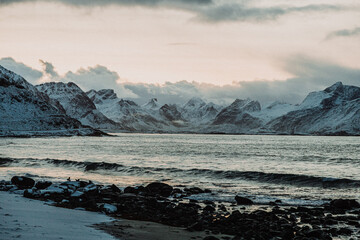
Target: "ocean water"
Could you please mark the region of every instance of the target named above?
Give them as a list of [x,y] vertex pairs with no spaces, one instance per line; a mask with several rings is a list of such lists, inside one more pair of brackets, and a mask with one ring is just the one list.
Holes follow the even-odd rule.
[[8,180],[14,175],[25,175],[38,179],[47,179],[53,181],[62,181],[68,178],[88,180],[104,184],[114,183],[121,187],[144,184],[154,181],[164,181],[174,186],[185,187],[194,186],[211,189],[213,193],[196,196],[196,198],[229,201],[233,201],[236,194],[253,198],[256,202],[265,203],[279,198],[286,204],[320,204],[333,198],[351,198],[360,199],[360,137],[274,136],[216,135],[166,134],[116,134],[111,137],[65,137],[43,138],[0,138],[0,179]]

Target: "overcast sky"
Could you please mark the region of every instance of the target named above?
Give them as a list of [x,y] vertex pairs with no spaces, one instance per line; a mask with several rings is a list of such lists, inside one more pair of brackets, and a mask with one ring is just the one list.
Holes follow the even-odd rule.
[[253,97],[265,103],[277,100],[295,103],[301,101],[308,91],[319,90],[339,80],[346,84],[360,85],[360,2],[351,0],[237,0],[91,0],[87,1],[61,0],[38,1],[34,0],[0,0],[0,64],[22,75],[34,84],[46,81],[74,81],[86,90],[92,89],[114,88],[120,97],[131,97],[142,102],[154,96],[163,101],[180,102],[194,95],[211,101],[228,103],[237,98]]

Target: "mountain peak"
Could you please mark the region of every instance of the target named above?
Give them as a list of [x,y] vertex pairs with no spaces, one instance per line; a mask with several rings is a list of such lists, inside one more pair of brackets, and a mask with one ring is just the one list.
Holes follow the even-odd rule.
[[97,90],[97,94],[102,98],[102,100],[112,99],[116,99],[117,98],[117,94],[115,93],[113,89],[102,89],[98,91]]
[[148,103],[144,104],[143,107],[147,109],[159,109],[160,107],[159,103],[158,102],[157,98],[153,98],[151,99],[150,99]]
[[207,104],[200,98],[198,97],[194,97],[190,99],[184,106],[184,108],[202,107],[203,106]]
[[340,82],[337,82],[331,86],[325,89],[324,91],[328,93],[338,91],[340,90],[340,92],[342,88],[343,90],[344,84],[343,86],[342,82],[338,81]]

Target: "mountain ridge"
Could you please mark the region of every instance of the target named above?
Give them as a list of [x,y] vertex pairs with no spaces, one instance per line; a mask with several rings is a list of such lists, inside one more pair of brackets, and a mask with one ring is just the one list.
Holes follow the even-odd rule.
[[[198,97],[194,97],[184,104],[168,104],[160,105],[156,98],[149,99],[148,103],[140,105],[131,100],[119,98],[113,89],[91,90],[86,93],[74,83],[49,83],[33,86],[20,76],[0,67],[0,88],[23,89],[13,92],[14,97],[19,96],[25,92],[31,95],[39,101],[46,102],[47,108],[51,108],[54,112],[70,119],[76,119],[83,124],[110,131],[156,133],[213,133],[236,134],[276,134],[299,135],[360,135],[360,87],[344,85],[339,81],[323,90],[309,93],[300,104],[296,105],[280,102],[275,102],[263,108],[258,101],[249,98],[245,99],[238,98],[226,107],[207,102]],[[11,111],[5,110],[6,106],[0,106],[0,111],[6,112],[11,117]]]

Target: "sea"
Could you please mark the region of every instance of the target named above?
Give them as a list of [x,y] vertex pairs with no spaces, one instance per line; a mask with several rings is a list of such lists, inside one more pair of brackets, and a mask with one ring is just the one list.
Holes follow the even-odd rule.
[[115,184],[120,187],[144,185],[154,181],[161,181],[180,188],[191,187],[198,187],[212,191],[190,197],[199,200],[208,200],[234,202],[234,195],[248,197],[261,205],[280,199],[284,205],[320,205],[332,199],[343,198],[360,199],[360,137],[322,136],[283,136],[261,135],[213,135],[191,134],[133,134],[121,133],[103,137],[46,137],[24,138],[0,138],[0,180],[10,180],[13,175],[21,175],[31,177],[37,180],[49,180],[58,183],[69,178],[74,179],[89,180],[99,184]]

